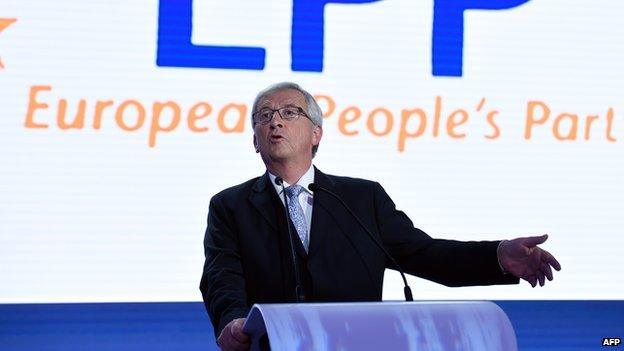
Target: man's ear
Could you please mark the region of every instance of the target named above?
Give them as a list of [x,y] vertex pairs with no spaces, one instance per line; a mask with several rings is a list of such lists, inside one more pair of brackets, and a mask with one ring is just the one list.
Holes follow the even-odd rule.
[[319,145],[320,142],[323,134],[323,131],[321,126],[316,125],[314,128],[313,132],[313,136],[312,141],[313,145]]
[[255,132],[253,135],[253,142],[256,154],[257,153],[259,153],[258,143],[257,142]]

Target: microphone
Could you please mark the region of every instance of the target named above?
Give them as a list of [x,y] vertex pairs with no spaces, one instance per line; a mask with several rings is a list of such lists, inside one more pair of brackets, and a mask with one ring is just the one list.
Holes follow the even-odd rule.
[[408,284],[403,270],[400,266],[396,261],[373,234],[369,230],[363,223],[360,219],[344,201],[338,195],[333,192],[314,183],[311,183],[308,185],[308,189],[313,192],[319,191],[324,192],[332,196],[340,202],[344,208],[345,208],[364,230],[375,244],[382,250],[385,255],[394,265],[401,275],[404,283],[404,293],[406,301],[413,301],[412,291]]
[[275,184],[282,187],[283,198],[285,203],[284,210],[286,215],[288,232],[292,263],[294,268],[295,278],[295,291],[296,301],[301,302],[305,301],[305,296],[302,289],[299,269],[295,252],[294,247],[292,230],[290,225],[291,221],[290,214],[288,208],[288,202],[287,197],[285,193],[285,189],[282,177],[276,177]]

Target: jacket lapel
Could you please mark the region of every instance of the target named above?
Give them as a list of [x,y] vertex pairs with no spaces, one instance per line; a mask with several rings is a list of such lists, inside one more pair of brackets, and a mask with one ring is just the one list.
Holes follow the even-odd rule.
[[277,229],[276,219],[274,207],[272,204],[272,196],[271,192],[275,192],[270,183],[270,179],[267,172],[258,179],[252,188],[252,192],[248,198],[254,207],[262,216],[266,220],[273,230]]
[[[325,241],[332,238],[327,238],[330,233],[335,232],[335,228],[337,224],[332,214],[337,210],[336,206],[341,206],[335,199],[330,199],[328,194],[323,194],[321,190],[314,194],[310,238],[309,255],[312,255],[323,247]],[[315,174],[314,183],[330,191],[334,191],[334,183],[330,178],[315,167]]]
[[[276,233],[283,233],[284,238],[288,238],[287,224],[284,205],[279,198],[279,196],[271,182],[267,172],[263,176],[258,179],[252,188],[254,190],[250,195],[249,199],[253,206],[262,216]],[[301,258],[307,258],[307,254],[293,225],[289,223],[293,237],[294,249]]]

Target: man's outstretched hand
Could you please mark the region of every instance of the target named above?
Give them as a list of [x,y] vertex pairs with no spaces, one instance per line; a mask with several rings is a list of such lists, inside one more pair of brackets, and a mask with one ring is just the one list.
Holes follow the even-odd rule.
[[500,243],[498,250],[498,259],[501,266],[505,271],[529,282],[534,288],[539,281],[540,286],[544,286],[546,277],[549,280],[553,280],[553,275],[551,267],[559,271],[561,267],[558,261],[548,252],[536,246],[543,243],[547,240],[548,235],[518,238],[510,240],[505,240]]
[[230,322],[224,327],[217,340],[218,344],[223,351],[245,351],[250,349],[250,337],[242,331],[245,322],[245,318],[238,318],[240,319],[235,319]]

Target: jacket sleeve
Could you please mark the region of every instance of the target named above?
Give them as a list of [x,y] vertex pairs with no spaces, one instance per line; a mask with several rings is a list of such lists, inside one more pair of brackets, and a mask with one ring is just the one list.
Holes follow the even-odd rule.
[[[395,205],[380,184],[375,182],[374,197],[377,225],[384,245],[399,264],[408,273],[449,286],[461,286],[507,284],[517,284],[519,280],[514,275],[504,274],[498,262],[497,253],[497,248],[500,241],[461,241],[437,239],[432,238],[424,232],[414,227],[412,222],[405,213],[396,209]],[[392,264],[388,262],[388,267],[393,269]]]
[[225,206],[222,196],[216,195],[210,202],[207,224],[204,240],[205,262],[203,268],[203,272],[200,284],[200,288],[206,309],[213,325],[215,334],[218,337],[224,327],[231,321],[237,318],[245,318],[248,312],[247,299],[239,246],[234,217],[232,211]]

